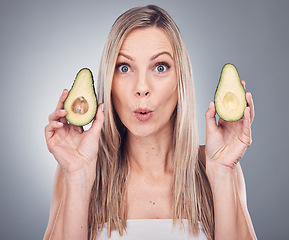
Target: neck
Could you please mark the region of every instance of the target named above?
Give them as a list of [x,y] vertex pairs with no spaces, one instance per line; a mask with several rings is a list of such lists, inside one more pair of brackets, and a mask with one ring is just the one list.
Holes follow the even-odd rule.
[[173,140],[172,127],[155,136],[142,137],[138,137],[128,133],[127,139],[127,143],[128,157],[131,170],[143,174],[147,174],[153,176],[159,176],[162,174],[171,173],[173,168]]

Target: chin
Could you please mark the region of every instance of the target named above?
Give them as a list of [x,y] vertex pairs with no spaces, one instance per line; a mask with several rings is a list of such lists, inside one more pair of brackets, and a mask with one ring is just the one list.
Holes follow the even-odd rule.
[[129,130],[130,132],[133,136],[138,137],[147,137],[153,134],[154,132],[154,130],[152,128],[147,126],[148,127],[144,126],[141,126],[136,128],[130,129]]

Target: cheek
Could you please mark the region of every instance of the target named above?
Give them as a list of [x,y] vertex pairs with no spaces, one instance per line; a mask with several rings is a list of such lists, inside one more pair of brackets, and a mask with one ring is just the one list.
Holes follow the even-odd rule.
[[128,93],[129,87],[128,82],[130,81],[125,81],[116,77],[116,78],[113,79],[111,93],[114,99],[118,101],[123,99],[127,97],[126,94]]
[[164,86],[163,87],[161,93],[161,99],[163,99],[163,103],[172,106],[172,108],[175,108],[176,102],[177,104],[178,96],[177,85],[176,80],[173,79],[172,81]]

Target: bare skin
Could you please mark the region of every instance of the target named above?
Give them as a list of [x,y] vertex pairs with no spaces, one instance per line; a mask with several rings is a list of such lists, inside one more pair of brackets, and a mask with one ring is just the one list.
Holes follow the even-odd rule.
[[44,239],[87,239],[87,224],[88,212],[82,209],[86,209],[89,203],[91,187],[95,178],[95,167],[97,158],[98,144],[101,129],[104,119],[104,115],[102,111],[102,105],[100,104],[98,109],[96,118],[93,123],[89,131],[83,131],[83,127],[77,127],[67,123],[65,116],[66,112],[63,108],[64,102],[68,94],[68,90],[64,90],[60,98],[55,111],[49,117],[49,123],[45,128],[45,133],[47,145],[49,150],[54,156],[58,163],[54,183],[49,220]]
[[[172,213],[171,209],[172,203],[172,151],[173,147],[172,138],[172,125],[170,122],[170,117],[177,103],[177,80],[173,57],[173,51],[168,38],[165,33],[156,28],[149,28],[147,29],[137,29],[130,33],[124,42],[117,60],[117,66],[113,81],[112,92],[114,105],[122,121],[128,130],[127,146],[130,166],[130,172],[128,182],[128,218],[172,218]],[[138,119],[138,113],[134,113],[140,108],[144,111],[151,112],[143,115],[150,115],[148,120],[143,121]],[[147,39],[145,36],[151,36]]]
[[[130,168],[127,193],[128,219],[152,218],[172,218],[172,194],[171,189],[173,178],[173,149],[172,140],[173,128],[170,118],[177,103],[177,81],[172,48],[167,36],[158,28],[151,27],[132,31],[125,40],[120,51],[114,76],[112,90],[112,97],[115,108],[121,120],[128,130],[126,146],[128,153]],[[90,190],[95,177],[94,173],[99,135],[104,120],[104,116],[100,106],[90,131],[83,132],[82,128],[71,126],[65,120],[65,111],[60,111],[63,107],[63,103],[67,95],[66,89],[60,99],[55,112],[51,114],[45,133],[48,147],[59,164],[56,173],[49,222],[44,239],[87,239],[87,221]],[[216,239],[255,239],[255,233],[247,210],[245,185],[241,168],[239,162],[251,142],[251,131],[250,127],[254,116],[254,109],[251,94],[247,94],[248,105],[243,118],[235,123],[228,123],[221,120],[217,125],[215,117],[215,110],[212,102],[206,114],[207,132],[206,147],[201,147],[200,158],[206,165],[206,171],[213,190],[216,225]]]
[[[251,127],[254,117],[254,106],[251,93],[247,91],[246,96],[248,106],[245,110],[244,115],[239,121],[233,122],[227,122],[220,118],[218,124],[216,123],[214,102],[211,102],[209,108],[206,113],[206,145],[205,149],[206,163],[206,170],[211,186],[214,200],[215,226],[215,239],[257,239],[251,220],[247,207],[245,182],[241,167],[240,162],[246,150],[251,144],[252,140],[251,133]],[[245,89],[245,82],[244,80],[240,81]]]

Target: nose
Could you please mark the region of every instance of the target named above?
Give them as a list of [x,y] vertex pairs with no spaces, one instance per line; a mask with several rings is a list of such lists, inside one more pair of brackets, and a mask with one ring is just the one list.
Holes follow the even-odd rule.
[[136,80],[135,91],[135,95],[138,97],[146,97],[150,96],[151,92],[149,82],[149,77],[144,73],[140,74],[139,73]]
[[137,91],[136,94],[138,97],[144,97],[148,96],[150,92],[148,91]]

